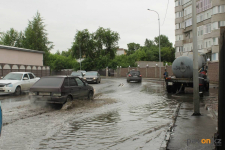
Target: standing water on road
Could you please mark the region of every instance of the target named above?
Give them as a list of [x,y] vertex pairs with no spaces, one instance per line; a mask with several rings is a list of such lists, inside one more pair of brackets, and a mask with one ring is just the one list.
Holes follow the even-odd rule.
[[[124,79],[104,79],[101,84],[91,84],[95,89],[96,95],[98,95],[93,102],[85,100],[71,109],[65,110],[56,110],[43,106],[35,107],[26,100],[20,105],[12,108],[13,113],[17,116],[16,120],[5,125],[3,131],[0,141],[0,148],[3,149],[155,149],[159,149],[165,136],[165,132],[173,119],[173,114],[177,104],[176,100],[166,93],[162,82],[144,81],[141,83],[126,83]],[[33,112],[33,116],[28,114],[22,118],[15,110],[27,112]],[[10,111],[6,102],[5,104],[8,114],[4,114],[10,116]],[[20,104],[16,100],[14,103]]]

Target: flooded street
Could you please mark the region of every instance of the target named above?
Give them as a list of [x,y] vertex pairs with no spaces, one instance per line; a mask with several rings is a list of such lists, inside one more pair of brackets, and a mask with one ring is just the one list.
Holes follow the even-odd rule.
[[173,114],[177,107],[178,102],[187,101],[192,99],[192,91],[187,91],[186,96],[182,95],[169,95],[165,90],[164,83],[160,81],[143,80],[142,83],[127,83],[125,79],[103,79],[101,84],[89,84],[95,88],[95,101],[81,100],[76,100],[67,104],[61,109],[57,107],[43,104],[34,104],[30,102],[28,94],[17,97],[11,96],[2,96],[0,99],[2,103],[3,115],[3,129],[0,141],[0,149],[8,150],[15,149],[23,150],[28,149],[154,149],[159,149],[165,137],[166,131],[173,120]]

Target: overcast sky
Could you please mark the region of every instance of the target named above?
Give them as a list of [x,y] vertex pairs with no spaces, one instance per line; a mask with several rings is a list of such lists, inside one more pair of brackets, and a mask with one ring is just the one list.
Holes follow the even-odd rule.
[[127,44],[133,42],[143,45],[146,38],[153,40],[155,36],[159,36],[158,17],[155,12],[147,11],[148,8],[156,11],[159,13],[161,25],[160,29],[162,34],[166,35],[173,44],[175,43],[175,19],[174,8],[175,4],[173,0],[169,0],[169,5],[164,25],[163,23],[166,11],[168,0],[2,0],[0,3],[0,31],[4,32],[12,28],[16,29],[18,31],[24,31],[28,24],[28,20],[32,20],[38,10],[45,22],[49,40],[53,42],[55,48],[50,52],[54,53],[57,51],[67,50],[71,47],[76,31],[79,30],[87,29],[91,32],[97,31],[98,27],[108,28],[119,33],[120,37],[119,43],[119,47],[127,49]]

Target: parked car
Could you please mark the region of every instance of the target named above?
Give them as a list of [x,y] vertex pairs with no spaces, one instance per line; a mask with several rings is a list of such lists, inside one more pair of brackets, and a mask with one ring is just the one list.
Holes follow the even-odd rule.
[[71,76],[76,76],[82,79],[84,75],[84,73],[82,72],[77,72],[73,71],[71,74]]
[[86,72],[85,70],[84,70],[77,70],[77,72],[82,72],[85,76]]
[[142,82],[142,74],[141,76],[140,71],[131,70],[131,71],[127,73],[127,82],[133,81]]
[[46,77],[43,77],[30,88],[30,99],[35,102],[42,101],[49,103],[54,103],[63,104],[74,99],[78,98],[82,98],[86,97],[91,100],[93,99],[94,91],[93,87],[88,85],[87,83],[82,81],[79,77],[69,76],[50,76]]
[[97,84],[101,82],[101,78],[100,74],[96,71],[88,71],[87,73],[86,71],[85,77],[84,75],[83,80],[89,83],[97,83]]
[[5,77],[0,80],[0,95],[12,94],[19,95],[22,93],[20,92],[28,91],[33,84],[41,78],[35,76],[33,73],[29,72],[12,72],[8,74]]

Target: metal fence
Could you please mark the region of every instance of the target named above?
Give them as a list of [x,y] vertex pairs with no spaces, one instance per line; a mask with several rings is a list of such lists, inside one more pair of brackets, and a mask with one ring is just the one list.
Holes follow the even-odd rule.
[[50,74],[50,67],[48,66],[39,66],[29,65],[13,64],[4,64],[0,63],[0,76],[4,76],[11,72],[30,72],[34,73],[37,77],[49,76]]

